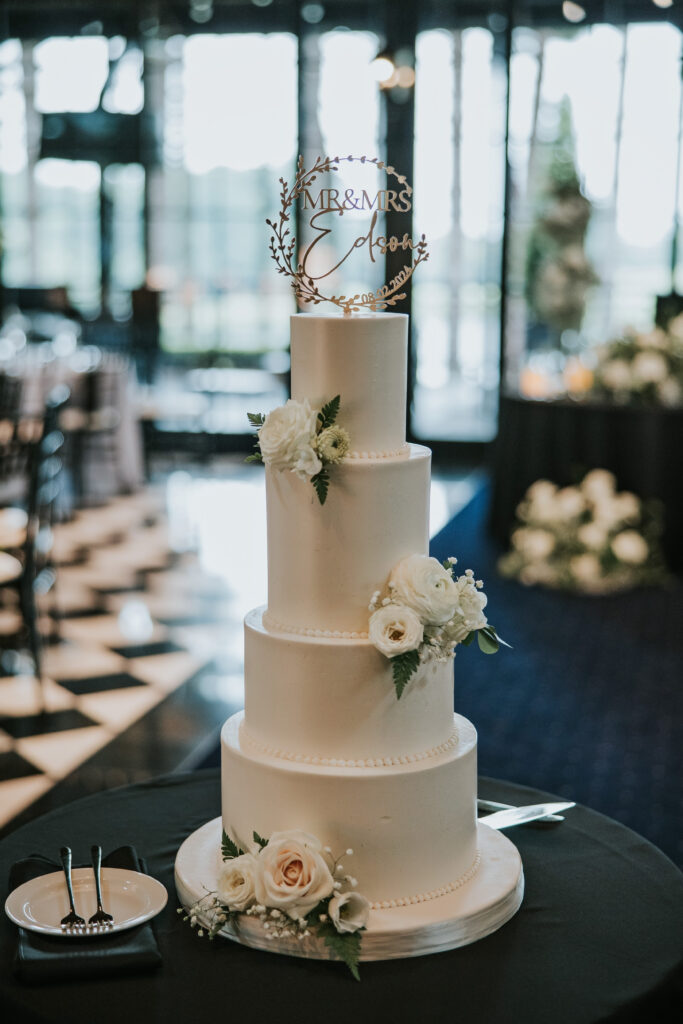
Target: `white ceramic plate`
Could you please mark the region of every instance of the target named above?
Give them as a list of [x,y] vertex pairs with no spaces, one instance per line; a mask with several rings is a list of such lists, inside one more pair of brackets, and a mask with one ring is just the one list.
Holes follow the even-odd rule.
[[[61,871],[41,876],[23,884],[10,893],[5,904],[5,912],[17,925],[38,933],[71,937],[98,937],[131,928],[152,918],[165,907],[168,897],[165,887],[154,878],[131,870],[103,867],[101,874],[102,900],[104,910],[113,915],[114,925],[105,933],[70,933],[61,931],[60,922],[70,912],[64,875]],[[97,910],[94,876],[91,868],[84,867],[72,870],[72,880],[76,912],[86,920]]]

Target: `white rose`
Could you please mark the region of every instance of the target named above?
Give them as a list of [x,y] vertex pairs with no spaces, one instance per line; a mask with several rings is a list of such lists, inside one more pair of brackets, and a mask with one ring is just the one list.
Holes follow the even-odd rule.
[[570,559],[569,567],[572,574],[577,581],[584,584],[589,584],[597,582],[601,578],[602,572],[600,562],[596,556],[592,554],[581,554]]
[[557,492],[555,499],[563,519],[572,519],[578,517],[585,509],[585,501],[584,497],[579,489],[575,487],[566,487]]
[[672,376],[658,384],[657,390],[660,401],[665,405],[672,406],[680,404],[682,396],[682,392],[680,384]]
[[638,353],[635,357],[632,363],[632,372],[635,379],[642,384],[657,383],[666,379],[669,375],[669,368],[666,359],[657,351],[645,350]]
[[606,387],[612,390],[619,391],[627,390],[631,387],[632,381],[631,369],[627,361],[616,358],[608,361],[599,370],[600,376]]
[[277,470],[293,470],[301,475],[308,475],[308,470],[318,465],[311,475],[318,471],[321,465],[314,448],[316,435],[317,411],[311,409],[308,399],[301,402],[290,399],[286,404],[273,410],[267,415],[264,423],[258,433],[259,445],[264,462]]
[[614,554],[619,560],[628,564],[638,565],[645,562],[649,553],[649,548],[647,543],[643,537],[635,530],[626,530],[616,535],[611,542],[611,547]]
[[600,550],[605,546],[607,539],[607,531],[602,524],[594,522],[590,522],[579,527],[577,534],[579,541],[586,547],[593,550]]
[[551,533],[542,529],[518,529],[513,533],[512,538],[513,545],[527,557],[533,560],[543,560],[551,554],[555,546],[555,539]]
[[460,576],[455,584],[458,598],[455,616],[462,619],[463,625],[467,627],[468,631],[482,629],[487,623],[487,617],[482,613],[487,603],[487,598],[483,591],[476,588],[473,577]]
[[370,619],[369,626],[369,638],[372,644],[383,654],[388,657],[393,657],[403,653],[417,649],[423,640],[423,624],[417,615],[411,608],[399,605],[390,604],[381,607],[374,612]]
[[258,864],[256,855],[246,853],[221,864],[217,884],[217,891],[221,901],[229,906],[231,910],[239,912],[246,911],[255,901],[255,880],[258,873]]
[[259,869],[255,878],[255,896],[258,903],[267,907],[281,910],[294,920],[304,917],[322,900],[333,892],[334,882],[319,839],[300,830],[273,833],[267,846],[257,856]]
[[594,469],[585,476],[581,484],[581,489],[586,496],[592,501],[598,501],[602,498],[614,494],[616,483],[616,479],[612,473],[603,469]]
[[457,598],[455,584],[451,575],[436,558],[416,554],[403,559],[392,571],[390,585],[396,598],[402,603],[413,609],[425,624],[443,624],[451,618],[455,609]]
[[329,916],[336,930],[341,933],[349,933],[357,931],[365,927],[370,909],[370,903],[364,896],[355,892],[348,892],[333,897],[330,901],[328,907]]

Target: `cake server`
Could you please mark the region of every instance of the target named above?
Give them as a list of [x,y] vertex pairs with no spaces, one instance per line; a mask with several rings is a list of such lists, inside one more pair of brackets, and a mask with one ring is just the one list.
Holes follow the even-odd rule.
[[496,812],[479,818],[478,821],[488,825],[496,830],[533,821],[571,808],[575,806],[575,802],[554,802],[521,806]]

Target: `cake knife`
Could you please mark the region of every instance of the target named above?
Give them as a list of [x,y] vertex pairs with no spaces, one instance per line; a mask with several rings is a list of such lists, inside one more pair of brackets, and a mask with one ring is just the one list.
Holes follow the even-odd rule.
[[479,822],[486,824],[495,829],[500,829],[536,820],[571,808],[575,806],[575,802],[555,802],[520,806],[500,811],[478,818]]

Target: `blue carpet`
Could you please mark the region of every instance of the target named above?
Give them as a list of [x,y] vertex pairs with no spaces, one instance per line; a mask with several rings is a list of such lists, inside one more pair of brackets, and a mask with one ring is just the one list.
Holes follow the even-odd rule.
[[501,550],[486,534],[489,493],[486,487],[431,541],[431,553],[440,559],[457,555],[459,572],[471,567],[484,580],[491,621],[514,649],[486,657],[473,646],[459,650],[455,659],[455,708],[474,723],[479,733],[479,769],[481,773],[540,788],[585,804],[616,819],[645,836],[681,866],[683,856],[683,585],[677,584],[668,589],[644,589],[621,595],[593,598],[526,587],[498,576],[494,567]]

